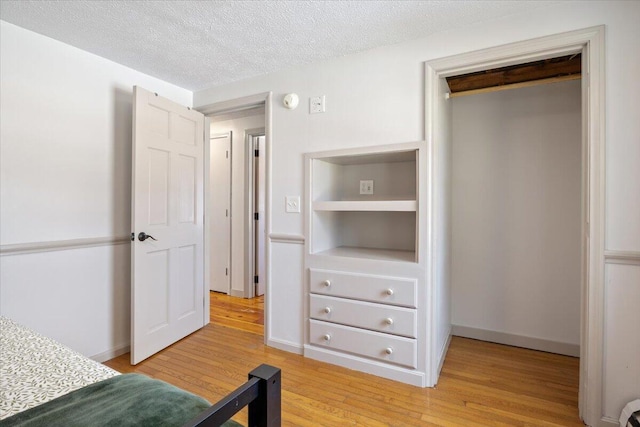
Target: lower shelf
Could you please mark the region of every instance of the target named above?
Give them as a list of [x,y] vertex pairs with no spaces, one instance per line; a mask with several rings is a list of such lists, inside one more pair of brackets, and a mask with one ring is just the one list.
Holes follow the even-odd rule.
[[409,262],[417,262],[416,257],[416,253],[413,251],[393,250],[356,247],[343,246],[334,248],[324,251],[315,253],[315,255],[346,257],[379,260]]

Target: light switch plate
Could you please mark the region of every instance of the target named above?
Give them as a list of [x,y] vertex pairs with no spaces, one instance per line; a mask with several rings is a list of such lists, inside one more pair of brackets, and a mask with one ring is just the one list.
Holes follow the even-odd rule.
[[310,114],[323,113],[326,111],[325,102],[325,95],[321,96],[311,97],[309,101]]
[[285,211],[288,213],[300,213],[300,196],[286,196],[285,199]]
[[374,193],[374,181],[372,180],[361,180],[360,183],[360,194],[363,195],[373,195]]

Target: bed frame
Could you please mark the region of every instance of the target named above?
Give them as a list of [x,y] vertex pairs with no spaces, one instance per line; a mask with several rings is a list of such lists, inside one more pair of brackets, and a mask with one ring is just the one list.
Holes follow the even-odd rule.
[[248,427],[279,427],[281,423],[281,371],[277,368],[264,364],[259,366],[249,373],[249,380],[221,400],[186,423],[183,427],[218,427],[248,405]]
[[[90,415],[93,408],[104,410],[99,401],[102,397],[112,405],[119,405],[118,396],[126,403],[117,414],[110,411],[106,413],[126,424],[131,411],[134,416],[147,416],[173,424],[179,425],[195,414],[183,427],[216,427],[222,425],[242,409],[248,406],[248,426],[253,427],[279,427],[281,423],[281,370],[263,363],[248,374],[248,381],[219,401],[211,406],[204,400],[187,392],[181,393],[178,388],[167,383],[137,374],[141,378],[122,376],[124,383],[117,380],[117,372],[19,324],[0,314],[0,326],[2,330],[3,346],[0,374],[3,381],[0,390],[0,397],[2,401],[0,426],[23,425],[37,416],[41,423],[60,421],[60,408],[64,406],[66,413],[72,418],[77,411],[77,419]],[[146,402],[146,413],[136,412],[139,408],[127,392],[130,385],[129,393],[140,394],[141,402]],[[59,366],[64,366],[64,375],[59,375]],[[173,411],[172,405],[185,405]],[[83,400],[87,395],[92,395],[95,399]],[[40,398],[44,389],[47,399]],[[156,395],[156,399],[152,405],[147,399],[153,400]],[[34,344],[40,352],[33,352]],[[67,377],[75,381],[66,381]]]

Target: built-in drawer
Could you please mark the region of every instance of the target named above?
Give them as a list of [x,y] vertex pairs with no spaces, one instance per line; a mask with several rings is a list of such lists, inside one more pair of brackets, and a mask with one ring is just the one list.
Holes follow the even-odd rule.
[[417,333],[416,309],[398,307],[374,303],[358,301],[321,295],[311,294],[309,312],[311,318],[351,326],[415,338]]
[[328,270],[310,269],[310,292],[314,293],[355,299],[409,307],[416,307],[417,280],[413,279],[349,273]]
[[310,320],[310,334],[309,338],[310,344],[325,348],[347,352],[362,356],[413,368],[417,367],[417,345],[415,339],[402,337],[320,321],[316,320]]

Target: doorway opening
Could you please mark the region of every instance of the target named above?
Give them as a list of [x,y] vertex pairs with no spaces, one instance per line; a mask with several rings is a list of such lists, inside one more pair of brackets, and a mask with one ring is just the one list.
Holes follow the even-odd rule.
[[210,161],[204,168],[209,177],[208,188],[204,190],[207,206],[205,221],[209,228],[205,232],[205,257],[208,261],[208,268],[205,272],[212,293],[205,303],[210,307],[209,317],[220,316],[234,317],[241,322],[243,316],[255,317],[256,313],[231,313],[232,308],[243,304],[220,304],[219,293],[224,298],[260,299],[260,307],[266,307],[257,311],[260,318],[258,324],[265,324],[264,333],[266,341],[268,329],[266,325],[269,278],[268,258],[269,200],[268,176],[270,135],[270,93],[212,104],[201,109],[210,121],[211,140],[204,156]]
[[265,164],[264,157],[265,153],[264,106],[211,115],[210,180],[211,215],[210,219],[211,259],[211,271],[210,278],[211,290],[225,293],[235,297],[251,298],[264,294],[265,258]]
[[436,379],[446,351],[446,338],[451,332],[451,263],[452,259],[451,214],[452,185],[451,180],[451,109],[446,78],[553,58],[581,54],[581,65],[583,76],[580,87],[581,103],[580,207],[579,232],[580,245],[579,300],[580,322],[579,330],[580,378],[578,397],[580,417],[588,424],[595,424],[599,420],[601,412],[601,387],[603,304],[604,201],[603,197],[604,169],[604,107],[601,98],[604,89],[603,54],[603,27],[586,29],[454,56],[426,63],[426,103],[425,134],[432,163],[428,172],[429,192],[430,243],[431,254],[428,264],[429,291],[435,301],[432,323],[434,340],[432,374]]

